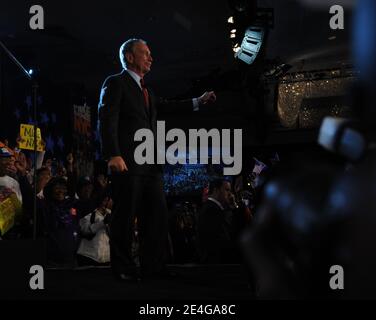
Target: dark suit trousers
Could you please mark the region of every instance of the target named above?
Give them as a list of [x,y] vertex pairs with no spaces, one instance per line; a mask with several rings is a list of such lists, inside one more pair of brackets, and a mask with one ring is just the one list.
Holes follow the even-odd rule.
[[167,207],[165,197],[163,190],[163,178],[161,174],[151,175],[132,175],[127,173],[121,174],[113,175],[112,180],[113,199],[114,203],[113,212],[113,217],[111,222],[110,233],[111,264],[114,272],[118,273],[127,272],[130,268],[135,267],[132,257],[131,247],[134,236],[134,222],[136,216],[138,221],[140,245],[140,256],[141,272],[145,275],[153,274],[162,270],[165,265],[167,249],[168,229],[168,218]]

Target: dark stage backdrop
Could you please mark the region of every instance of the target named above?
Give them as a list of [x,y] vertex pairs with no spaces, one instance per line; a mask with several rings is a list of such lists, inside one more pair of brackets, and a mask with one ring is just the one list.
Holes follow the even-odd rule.
[[[96,138],[94,119],[92,115],[92,107],[86,104],[86,94],[84,86],[76,83],[59,83],[53,79],[40,78],[38,91],[37,124],[41,129],[42,137],[46,144],[46,152],[45,159],[55,158],[57,162],[64,162],[68,153],[73,152],[77,161],[78,167],[82,169],[81,175],[92,175],[93,166],[86,166],[82,164],[95,159],[94,142]],[[0,117],[1,121],[0,132],[0,140],[8,139],[10,145],[14,147],[21,123],[26,124],[33,124],[33,110],[31,88],[31,83],[3,53],[0,63]]]

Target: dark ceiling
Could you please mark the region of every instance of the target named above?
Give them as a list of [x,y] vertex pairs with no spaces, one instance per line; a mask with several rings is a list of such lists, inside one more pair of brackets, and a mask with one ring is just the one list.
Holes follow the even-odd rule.
[[[105,76],[120,70],[117,53],[122,42],[131,37],[141,37],[148,41],[154,57],[153,71],[148,78],[162,94],[175,94],[189,90],[193,80],[209,73],[214,70],[229,70],[235,67],[228,35],[227,17],[232,13],[226,0],[197,0],[185,1],[181,0],[127,1],[75,1],[71,0],[59,1],[37,1],[45,10],[45,31],[33,31],[29,29],[29,8],[37,2],[2,0],[0,15],[0,38],[16,55],[27,66],[40,68],[41,73],[57,81],[71,81],[83,83],[91,90],[98,90]],[[330,14],[328,8],[313,9],[302,6],[301,2],[293,0],[259,0],[258,5],[262,7],[272,7],[275,11],[275,27],[270,33],[266,48],[267,57],[272,58],[279,57],[283,60],[292,64],[296,69],[315,68],[340,65],[349,62],[348,45],[351,12],[346,11],[346,29],[334,32],[329,27]],[[336,40],[327,40],[332,36],[336,36]]]

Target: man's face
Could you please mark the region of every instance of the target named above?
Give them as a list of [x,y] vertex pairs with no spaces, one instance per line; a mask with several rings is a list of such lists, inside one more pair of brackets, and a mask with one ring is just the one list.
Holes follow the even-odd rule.
[[91,198],[93,190],[93,186],[92,184],[88,184],[81,187],[81,190],[78,191],[79,198],[82,200],[87,200]]
[[17,170],[15,166],[15,158],[13,157],[1,157],[0,160],[0,175],[5,175],[14,174],[18,171]]
[[64,166],[59,165],[57,169],[56,175],[62,177],[66,176],[67,172]]
[[38,182],[42,189],[48,183],[51,178],[51,174],[49,170],[43,170],[43,171],[39,173],[38,178]]
[[150,71],[153,59],[152,59],[150,50],[149,49],[147,45],[141,42],[138,42],[134,44],[132,52],[126,54],[127,63],[127,67],[138,74],[143,77],[144,75]]
[[230,204],[231,186],[230,182],[227,182],[227,181],[223,183],[221,188],[219,189],[218,196],[218,200],[224,205],[228,205]]
[[67,192],[67,188],[66,186],[61,184],[58,184],[54,186],[52,190],[52,196],[55,201],[62,201],[65,199]]
[[102,201],[101,207],[102,205],[102,208],[106,208],[111,210],[112,208],[113,202],[111,198],[107,197]]

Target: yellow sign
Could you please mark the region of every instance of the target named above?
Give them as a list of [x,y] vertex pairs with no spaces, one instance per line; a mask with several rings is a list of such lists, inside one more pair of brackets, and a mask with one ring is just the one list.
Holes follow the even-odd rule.
[[0,229],[1,235],[4,235],[8,230],[12,228],[14,224],[14,220],[16,212],[12,201],[9,197],[8,199],[6,199],[0,203]]
[[[20,126],[20,134],[21,140],[19,144],[19,148],[22,149],[30,150],[34,150],[34,125],[22,124]],[[42,141],[40,128],[37,128],[37,151],[44,151],[44,146],[42,145]]]
[[13,227],[16,221],[20,219],[22,212],[22,205],[15,194],[13,193],[7,198],[1,202],[0,203],[0,234],[3,235]]

